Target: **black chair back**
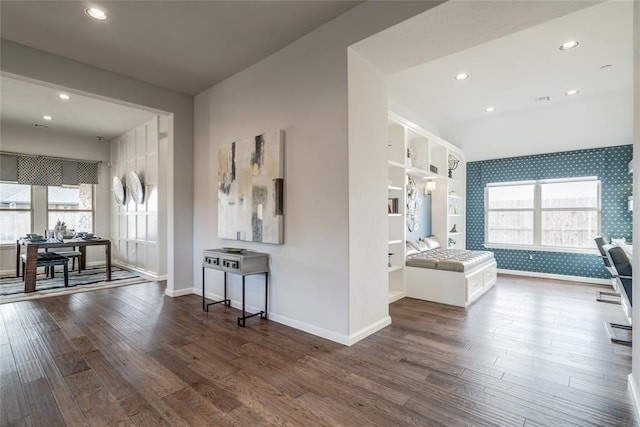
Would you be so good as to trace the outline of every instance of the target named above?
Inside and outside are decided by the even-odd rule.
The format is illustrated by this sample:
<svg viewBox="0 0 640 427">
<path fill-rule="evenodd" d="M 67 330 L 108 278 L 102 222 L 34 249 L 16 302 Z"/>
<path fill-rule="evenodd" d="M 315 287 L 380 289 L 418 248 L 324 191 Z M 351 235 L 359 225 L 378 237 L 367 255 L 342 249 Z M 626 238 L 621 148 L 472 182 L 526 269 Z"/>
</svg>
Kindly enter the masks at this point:
<svg viewBox="0 0 640 427">
<path fill-rule="evenodd" d="M 632 305 L 632 266 L 628 256 L 624 250 L 621 247 L 613 245 L 604 245 L 603 248 L 612 267 L 611 268 L 615 270 L 617 280 L 619 280 L 623 286 L 623 288 L 630 305 Z"/>
<path fill-rule="evenodd" d="M 606 267 L 611 267 L 611 265 L 606 253 L 603 248 L 605 244 L 607 244 L 602 236 L 596 236 L 594 239 L 602 258 L 604 263 Z"/>
</svg>

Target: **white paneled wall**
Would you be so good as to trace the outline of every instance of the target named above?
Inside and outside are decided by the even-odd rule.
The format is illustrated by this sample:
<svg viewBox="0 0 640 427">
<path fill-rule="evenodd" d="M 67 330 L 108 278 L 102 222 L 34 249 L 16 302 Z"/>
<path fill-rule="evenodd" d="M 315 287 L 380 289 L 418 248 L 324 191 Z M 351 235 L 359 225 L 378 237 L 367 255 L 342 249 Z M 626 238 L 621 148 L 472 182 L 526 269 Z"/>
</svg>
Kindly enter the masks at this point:
<svg viewBox="0 0 640 427">
<path fill-rule="evenodd" d="M 167 144 L 166 124 L 167 118 L 163 116 L 158 116 L 111 141 L 111 179 L 116 175 L 126 184 L 126 176 L 131 170 L 137 173 L 144 187 L 145 195 L 143 204 L 137 204 L 131 197 L 127 188 L 125 205 L 117 205 L 112 193 L 111 200 L 111 237 L 113 244 L 113 255 L 114 261 L 124 266 L 151 276 L 158 280 L 166 279 L 166 215 L 164 211 L 166 188 L 159 176 L 159 171 L 163 169 L 162 165 L 167 165 L 162 146 Z"/>
</svg>

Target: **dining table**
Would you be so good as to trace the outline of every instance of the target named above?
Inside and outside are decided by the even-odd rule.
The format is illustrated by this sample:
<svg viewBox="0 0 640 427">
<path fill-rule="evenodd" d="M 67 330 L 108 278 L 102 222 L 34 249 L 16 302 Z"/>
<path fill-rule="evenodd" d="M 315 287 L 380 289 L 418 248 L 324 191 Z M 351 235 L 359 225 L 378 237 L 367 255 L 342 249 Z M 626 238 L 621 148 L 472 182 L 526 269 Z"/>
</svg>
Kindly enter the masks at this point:
<svg viewBox="0 0 640 427">
<path fill-rule="evenodd" d="M 86 268 L 86 257 L 87 247 L 92 246 L 105 246 L 106 270 L 106 280 L 111 282 L 111 241 L 108 239 L 96 238 L 90 239 L 75 238 L 63 240 L 49 239 L 36 241 L 32 241 L 27 239 L 20 239 L 16 241 L 16 277 L 20 277 L 20 262 L 21 248 L 26 248 L 26 261 L 24 269 L 24 292 L 27 293 L 35 292 L 36 288 L 37 263 L 38 253 L 40 249 L 64 248 L 71 248 L 78 247 L 81 254 L 79 261 L 81 270 Z"/>
</svg>

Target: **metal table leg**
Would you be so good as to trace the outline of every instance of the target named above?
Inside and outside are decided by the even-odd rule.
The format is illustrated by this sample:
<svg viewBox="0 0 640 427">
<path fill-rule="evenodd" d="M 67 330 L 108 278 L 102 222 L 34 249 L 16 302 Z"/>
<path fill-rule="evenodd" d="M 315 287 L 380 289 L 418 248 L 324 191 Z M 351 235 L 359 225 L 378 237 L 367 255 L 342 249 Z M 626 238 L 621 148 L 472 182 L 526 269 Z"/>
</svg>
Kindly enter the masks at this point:
<svg viewBox="0 0 640 427">
<path fill-rule="evenodd" d="M 210 303 L 205 303 L 205 269 L 203 266 L 203 289 L 202 293 L 203 307 L 203 311 L 208 312 L 208 307 L 217 304 L 222 303 L 225 305 L 230 306 L 230 299 L 227 298 L 227 271 L 224 272 L 224 299 L 220 301 L 214 301 Z"/>
</svg>

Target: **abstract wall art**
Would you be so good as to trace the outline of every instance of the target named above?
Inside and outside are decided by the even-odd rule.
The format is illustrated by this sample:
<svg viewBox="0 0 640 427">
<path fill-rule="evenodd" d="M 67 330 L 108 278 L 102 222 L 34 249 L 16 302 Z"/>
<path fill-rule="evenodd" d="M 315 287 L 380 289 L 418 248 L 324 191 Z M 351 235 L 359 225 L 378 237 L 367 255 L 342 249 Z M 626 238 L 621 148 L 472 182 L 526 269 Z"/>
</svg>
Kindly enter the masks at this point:
<svg viewBox="0 0 640 427">
<path fill-rule="evenodd" d="M 284 244 L 283 189 L 284 167 L 284 132 L 280 130 L 232 142 L 218 148 L 218 234 L 219 238 L 275 244 Z"/>
</svg>

